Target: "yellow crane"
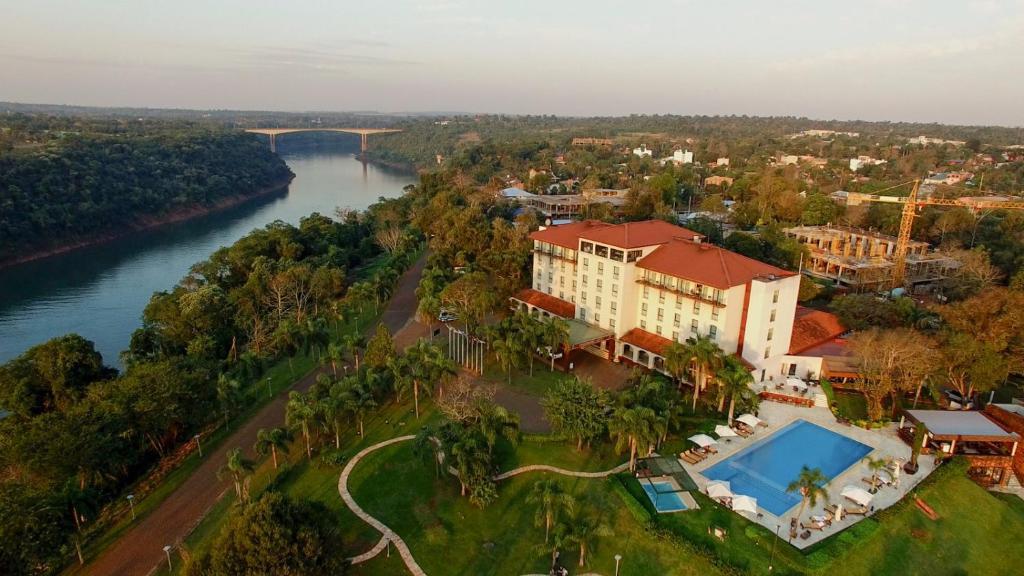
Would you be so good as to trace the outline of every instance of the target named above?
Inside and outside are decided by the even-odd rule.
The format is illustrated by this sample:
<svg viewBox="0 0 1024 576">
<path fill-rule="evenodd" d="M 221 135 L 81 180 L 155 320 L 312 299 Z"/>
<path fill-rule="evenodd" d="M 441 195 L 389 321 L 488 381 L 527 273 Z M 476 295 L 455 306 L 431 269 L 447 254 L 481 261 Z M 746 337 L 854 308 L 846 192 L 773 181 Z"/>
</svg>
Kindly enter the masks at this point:
<svg viewBox="0 0 1024 576">
<path fill-rule="evenodd" d="M 910 193 L 903 202 L 901 222 L 896 247 L 892 280 L 892 288 L 902 287 L 905 281 L 906 273 L 906 258 L 914 219 L 921 207 L 929 205 L 959 207 L 975 212 L 984 209 L 1024 209 L 1024 201 L 994 200 L 976 200 L 968 197 L 958 198 L 918 198 L 921 179 L 915 179 Z M 891 189 L 908 184 L 908 181 L 885 190 Z"/>
</svg>

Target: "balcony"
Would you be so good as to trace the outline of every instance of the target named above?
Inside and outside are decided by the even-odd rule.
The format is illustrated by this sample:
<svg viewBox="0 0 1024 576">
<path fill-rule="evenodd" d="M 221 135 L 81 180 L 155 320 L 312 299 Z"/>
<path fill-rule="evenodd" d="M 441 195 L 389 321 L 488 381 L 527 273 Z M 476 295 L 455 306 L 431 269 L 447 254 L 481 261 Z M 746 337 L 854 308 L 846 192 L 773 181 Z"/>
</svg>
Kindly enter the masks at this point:
<svg viewBox="0 0 1024 576">
<path fill-rule="evenodd" d="M 574 264 L 578 261 L 576 256 L 568 256 L 563 253 L 556 253 L 555 251 L 538 248 L 534 248 L 534 252 L 537 254 L 541 254 L 546 255 L 552 258 L 570 262 Z"/>
<path fill-rule="evenodd" d="M 716 300 L 705 296 L 692 290 L 686 290 L 676 286 L 675 287 L 644 277 L 639 277 L 636 281 L 638 284 L 672 292 L 690 300 L 708 304 L 718 308 L 725 308 L 726 304 L 720 299 Z"/>
</svg>

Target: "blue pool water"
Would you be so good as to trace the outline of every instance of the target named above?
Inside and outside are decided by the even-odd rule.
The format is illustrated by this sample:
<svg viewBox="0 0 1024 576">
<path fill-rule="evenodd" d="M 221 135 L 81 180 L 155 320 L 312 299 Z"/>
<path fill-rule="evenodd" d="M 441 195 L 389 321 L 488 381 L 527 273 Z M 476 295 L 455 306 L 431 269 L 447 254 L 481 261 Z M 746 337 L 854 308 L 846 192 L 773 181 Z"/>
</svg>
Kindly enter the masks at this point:
<svg viewBox="0 0 1024 576">
<path fill-rule="evenodd" d="M 729 481 L 733 493 L 752 496 L 758 500 L 758 506 L 780 517 L 801 500 L 799 493 L 786 493 L 786 487 L 797 478 L 802 467 L 817 468 L 830 480 L 861 459 L 873 449 L 869 446 L 806 421 L 799 420 L 704 471 L 703 475 L 709 479 Z"/>
<path fill-rule="evenodd" d="M 677 493 L 668 491 L 676 489 L 670 482 L 641 482 L 644 490 L 647 494 L 652 503 L 659 512 L 673 512 L 685 510 L 688 508 Z"/>
</svg>

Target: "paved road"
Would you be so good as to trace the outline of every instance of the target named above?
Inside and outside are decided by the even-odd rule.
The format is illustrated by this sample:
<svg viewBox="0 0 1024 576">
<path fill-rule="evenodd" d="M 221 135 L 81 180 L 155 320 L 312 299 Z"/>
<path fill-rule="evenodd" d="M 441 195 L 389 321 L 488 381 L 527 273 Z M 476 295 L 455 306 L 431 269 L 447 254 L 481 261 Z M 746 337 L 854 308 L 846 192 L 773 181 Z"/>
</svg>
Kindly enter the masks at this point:
<svg viewBox="0 0 1024 576">
<path fill-rule="evenodd" d="M 181 542 L 228 489 L 230 482 L 217 480 L 217 471 L 225 461 L 227 451 L 239 446 L 251 457 L 258 430 L 283 425 L 288 394 L 282 393 L 258 412 L 215 450 L 177 490 L 87 567 L 86 573 L 99 576 L 144 576 L 166 561 L 162 546 L 175 545 Z M 398 332 L 413 319 L 417 303 L 414 291 L 427 259 L 423 256 L 400 278 L 398 288 L 382 315 L 382 321 L 392 333 Z M 296 382 L 292 389 L 304 391 L 314 383 L 318 370 Z"/>
</svg>

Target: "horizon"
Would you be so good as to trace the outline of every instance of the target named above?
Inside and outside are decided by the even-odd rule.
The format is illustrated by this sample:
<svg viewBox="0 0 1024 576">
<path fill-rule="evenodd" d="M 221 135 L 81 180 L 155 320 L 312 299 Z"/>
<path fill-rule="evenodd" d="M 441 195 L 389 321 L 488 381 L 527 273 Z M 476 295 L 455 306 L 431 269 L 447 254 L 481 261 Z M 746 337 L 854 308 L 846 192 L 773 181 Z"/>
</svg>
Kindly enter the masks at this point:
<svg viewBox="0 0 1024 576">
<path fill-rule="evenodd" d="M 73 106 L 306 113 L 384 110 L 386 115 L 446 113 L 607 117 L 646 115 L 790 117 L 825 121 L 906 122 L 969 126 L 1024 127 L 1024 78 L 1019 77 L 1024 51 L 1024 0 L 925 1 L 921 0 L 870 0 L 856 9 L 795 0 L 768 5 L 737 2 L 716 6 L 680 0 L 640 9 L 612 4 L 527 2 L 513 6 L 480 6 L 457 0 L 440 2 L 404 1 L 393 6 L 296 4 L 284 11 L 272 2 L 223 0 L 185 9 L 144 2 L 126 5 L 110 0 L 81 5 L 67 0 L 49 0 L 10 6 L 0 27 L 0 100 Z"/>
</svg>

